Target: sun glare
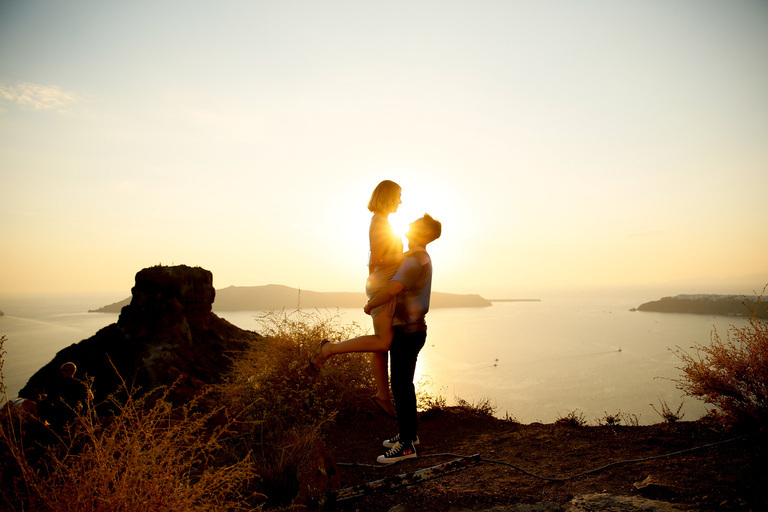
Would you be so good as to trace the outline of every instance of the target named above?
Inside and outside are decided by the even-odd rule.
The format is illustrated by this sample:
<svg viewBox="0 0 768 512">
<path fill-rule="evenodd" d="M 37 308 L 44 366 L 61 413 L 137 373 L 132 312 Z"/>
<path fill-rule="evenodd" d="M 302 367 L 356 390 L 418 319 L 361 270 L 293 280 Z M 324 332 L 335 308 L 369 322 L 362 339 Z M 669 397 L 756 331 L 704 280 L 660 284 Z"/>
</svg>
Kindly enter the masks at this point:
<svg viewBox="0 0 768 512">
<path fill-rule="evenodd" d="M 462 229 L 460 220 L 462 216 L 456 211 L 456 205 L 461 204 L 458 200 L 458 193 L 451 183 L 437 176 L 418 170 L 410 169 L 392 172 L 393 178 L 402 188 L 402 203 L 396 213 L 390 215 L 390 222 L 394 231 L 406 241 L 404 237 L 410 223 L 427 213 L 443 223 L 446 230 L 453 236 L 458 235 Z"/>
</svg>

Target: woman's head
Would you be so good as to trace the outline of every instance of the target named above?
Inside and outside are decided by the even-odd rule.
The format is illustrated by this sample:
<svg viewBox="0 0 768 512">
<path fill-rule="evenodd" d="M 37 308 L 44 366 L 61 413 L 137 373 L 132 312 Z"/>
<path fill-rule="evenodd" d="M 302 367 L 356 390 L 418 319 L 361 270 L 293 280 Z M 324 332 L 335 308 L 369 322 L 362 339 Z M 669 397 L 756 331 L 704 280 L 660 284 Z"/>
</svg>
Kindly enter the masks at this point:
<svg viewBox="0 0 768 512">
<path fill-rule="evenodd" d="M 400 198 L 401 194 L 401 187 L 395 182 L 389 180 L 385 180 L 377 185 L 371 196 L 368 206 L 369 211 L 376 213 L 394 213 L 401 202 Z"/>
</svg>

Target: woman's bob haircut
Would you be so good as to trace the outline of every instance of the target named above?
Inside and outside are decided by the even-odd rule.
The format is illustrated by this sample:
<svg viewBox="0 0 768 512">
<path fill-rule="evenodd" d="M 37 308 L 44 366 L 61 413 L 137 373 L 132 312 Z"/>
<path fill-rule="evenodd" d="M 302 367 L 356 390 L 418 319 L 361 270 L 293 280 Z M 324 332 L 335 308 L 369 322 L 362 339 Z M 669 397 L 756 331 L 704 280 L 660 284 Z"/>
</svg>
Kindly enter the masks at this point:
<svg viewBox="0 0 768 512">
<path fill-rule="evenodd" d="M 384 180 L 377 185 L 372 194 L 368 206 L 368 210 L 375 213 L 390 213 L 396 210 L 398 204 L 398 193 L 401 192 L 401 187 L 395 182 L 388 180 Z"/>
</svg>

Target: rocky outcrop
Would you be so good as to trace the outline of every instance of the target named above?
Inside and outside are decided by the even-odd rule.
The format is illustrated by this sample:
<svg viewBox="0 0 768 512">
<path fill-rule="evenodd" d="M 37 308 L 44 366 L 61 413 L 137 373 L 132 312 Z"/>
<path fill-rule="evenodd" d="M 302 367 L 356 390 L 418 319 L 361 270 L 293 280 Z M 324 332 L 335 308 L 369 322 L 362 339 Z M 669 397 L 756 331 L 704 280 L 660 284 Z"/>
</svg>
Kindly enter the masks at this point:
<svg viewBox="0 0 768 512">
<path fill-rule="evenodd" d="M 123 307 L 117 322 L 100 330 L 92 337 L 61 350 L 50 362 L 31 377 L 18 396 L 34 399 L 49 388 L 63 362 L 72 361 L 78 366 L 77 378 L 89 377 L 94 379 L 93 390 L 97 403 L 121 388 L 122 380 L 132 387 L 138 387 L 145 391 L 174 384 L 170 399 L 186 400 L 208 385 L 219 381 L 229 367 L 231 355 L 243 350 L 248 344 L 260 341 L 258 334 L 240 329 L 214 314 L 211 309 L 215 296 L 211 272 L 201 268 L 181 265 L 151 267 L 137 272 L 130 304 Z"/>
<path fill-rule="evenodd" d="M 768 317 L 765 306 L 760 304 L 757 297 L 750 297 L 731 295 L 678 295 L 674 297 L 665 297 L 659 300 L 645 303 L 636 308 L 637 311 L 682 313 L 735 316 L 752 316 L 753 310 L 762 318 Z"/>
</svg>

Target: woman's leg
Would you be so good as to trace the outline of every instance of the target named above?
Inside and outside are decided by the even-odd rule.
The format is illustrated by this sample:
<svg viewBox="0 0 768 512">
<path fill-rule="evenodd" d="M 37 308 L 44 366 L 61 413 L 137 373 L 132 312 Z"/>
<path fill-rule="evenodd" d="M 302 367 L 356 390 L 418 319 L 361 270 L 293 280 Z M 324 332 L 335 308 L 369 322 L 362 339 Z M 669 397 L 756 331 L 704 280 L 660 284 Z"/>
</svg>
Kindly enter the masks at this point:
<svg viewBox="0 0 768 512">
<path fill-rule="evenodd" d="M 381 401 L 388 401 L 390 398 L 389 383 L 389 363 L 388 352 L 373 352 L 371 360 L 372 364 L 372 369 L 376 385 L 376 398 Z"/>
<path fill-rule="evenodd" d="M 337 343 L 326 343 L 322 348 L 322 352 L 321 356 L 325 360 L 334 355 L 345 353 L 358 352 L 388 352 L 393 336 L 392 323 L 393 317 L 387 308 L 374 318 L 373 317 L 374 334 L 361 336 Z"/>
</svg>

